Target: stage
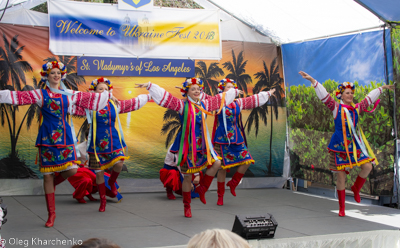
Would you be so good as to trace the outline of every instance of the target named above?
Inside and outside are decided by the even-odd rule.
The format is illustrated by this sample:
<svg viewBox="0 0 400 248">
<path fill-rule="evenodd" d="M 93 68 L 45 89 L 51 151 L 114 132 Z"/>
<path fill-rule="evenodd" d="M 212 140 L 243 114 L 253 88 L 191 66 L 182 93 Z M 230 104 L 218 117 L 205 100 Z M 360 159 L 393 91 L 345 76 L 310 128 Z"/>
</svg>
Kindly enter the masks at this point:
<svg viewBox="0 0 400 248">
<path fill-rule="evenodd" d="M 206 229 L 215 228 L 232 229 L 234 219 L 236 214 L 257 214 L 268 213 L 272 214 L 279 224 L 274 239 L 251 241 L 252 247 L 266 247 L 264 244 L 291 241 L 302 237 L 313 240 L 311 236 L 320 235 L 339 234 L 331 237 L 350 236 L 354 232 L 365 232 L 365 236 L 372 237 L 368 231 L 383 230 L 400 230 L 400 210 L 373 205 L 359 204 L 355 203 L 351 196 L 346 197 L 346 218 L 337 217 L 338 203 L 334 198 L 316 196 L 284 189 L 237 189 L 237 197 L 233 197 L 227 188 L 225 195 L 224 206 L 216 206 L 217 196 L 216 191 L 211 191 L 206 194 L 207 204 L 203 205 L 197 198 L 192 201 L 192 211 L 193 217 L 189 219 L 183 216 L 183 209 L 182 198 L 178 195 L 176 200 L 168 200 L 165 193 L 125 193 L 121 204 L 109 199 L 105 213 L 98 212 L 99 202 L 89 202 L 85 204 L 80 204 L 69 195 L 56 195 L 56 212 L 57 216 L 54 228 L 45 228 L 44 224 L 47 219 L 47 214 L 44 196 L 7 196 L 2 199 L 8 206 L 7 222 L 0 230 L 1 237 L 6 241 L 6 247 L 71 247 L 71 243 L 94 237 L 103 237 L 113 241 L 122 247 L 184 247 L 192 236 Z"/>
</svg>

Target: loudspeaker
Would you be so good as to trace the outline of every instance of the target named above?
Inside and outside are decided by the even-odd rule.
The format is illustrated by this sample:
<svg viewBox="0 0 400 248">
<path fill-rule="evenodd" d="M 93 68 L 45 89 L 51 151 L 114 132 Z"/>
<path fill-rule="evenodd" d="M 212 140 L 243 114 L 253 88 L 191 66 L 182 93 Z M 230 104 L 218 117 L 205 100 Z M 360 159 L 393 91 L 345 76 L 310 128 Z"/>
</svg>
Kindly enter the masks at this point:
<svg viewBox="0 0 400 248">
<path fill-rule="evenodd" d="M 256 215 L 236 215 L 232 231 L 233 232 L 246 239 L 253 239 L 272 238 L 274 237 L 278 224 L 271 214 L 267 213 L 268 214 Z"/>
</svg>

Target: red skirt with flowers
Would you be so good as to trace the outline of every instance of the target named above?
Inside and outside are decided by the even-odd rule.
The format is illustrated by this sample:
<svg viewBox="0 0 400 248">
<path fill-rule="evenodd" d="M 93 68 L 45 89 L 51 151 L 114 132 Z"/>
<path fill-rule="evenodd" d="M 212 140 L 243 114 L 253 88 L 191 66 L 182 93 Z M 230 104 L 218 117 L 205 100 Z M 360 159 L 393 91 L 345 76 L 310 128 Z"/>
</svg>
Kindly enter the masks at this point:
<svg viewBox="0 0 400 248">
<path fill-rule="evenodd" d="M 227 145 L 214 143 L 214 147 L 216 151 L 222 157 L 222 161 L 221 168 L 226 169 L 238 166 L 244 164 L 248 164 L 253 163 L 255 162 L 244 143 L 240 144 L 233 144 Z"/>
</svg>

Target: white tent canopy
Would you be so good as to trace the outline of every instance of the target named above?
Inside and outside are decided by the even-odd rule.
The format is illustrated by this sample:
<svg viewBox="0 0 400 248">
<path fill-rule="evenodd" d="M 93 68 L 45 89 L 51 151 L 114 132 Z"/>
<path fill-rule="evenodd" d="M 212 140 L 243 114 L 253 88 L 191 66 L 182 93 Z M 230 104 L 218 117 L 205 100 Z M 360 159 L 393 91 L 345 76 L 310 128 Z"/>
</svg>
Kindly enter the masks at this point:
<svg viewBox="0 0 400 248">
<path fill-rule="evenodd" d="M 346 32 L 363 30 L 383 25 L 383 22 L 377 17 L 360 5 L 352 0 L 271 0 L 255 1 L 227 0 L 194 0 L 205 8 L 209 8 L 210 2 L 223 9 L 257 28 L 280 43 L 285 43 L 332 35 Z"/>
</svg>

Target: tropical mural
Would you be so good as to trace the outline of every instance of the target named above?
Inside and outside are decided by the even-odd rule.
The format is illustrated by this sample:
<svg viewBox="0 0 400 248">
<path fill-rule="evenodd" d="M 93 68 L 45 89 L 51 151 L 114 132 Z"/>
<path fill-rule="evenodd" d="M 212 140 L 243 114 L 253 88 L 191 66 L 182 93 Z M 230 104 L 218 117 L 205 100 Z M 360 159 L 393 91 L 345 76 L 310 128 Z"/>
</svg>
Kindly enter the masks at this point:
<svg viewBox="0 0 400 248">
<path fill-rule="evenodd" d="M 277 61 L 277 47 L 272 44 L 245 43 L 229 41 L 223 43 L 223 56 L 221 61 L 195 61 L 195 75 L 204 81 L 206 94 L 213 95 L 217 94 L 218 81 L 226 77 L 233 79 L 238 82 L 239 89 L 244 91 L 244 97 L 274 88 L 277 90 L 276 97 L 271 99 L 265 106 L 242 112 L 250 152 L 257 163 L 251 166 L 246 176 L 254 176 L 261 177 L 282 175 L 286 126 L 286 109 L 284 103 L 284 87 L 282 69 Z M 68 74 L 65 83 L 68 89 L 87 91 L 91 81 L 97 77 L 91 76 L 82 77 L 77 74 L 77 57 L 53 55 L 48 49 L 48 29 L 43 27 L 30 27 L 4 24 L 0 24 L 1 39 L 0 44 L 0 88 L 12 90 L 31 90 L 44 87 L 39 74 L 41 67 L 45 62 L 57 60 L 63 62 L 67 67 Z M 180 128 L 179 116 L 176 112 L 162 108 L 151 101 L 138 111 L 120 115 L 121 122 L 128 149 L 129 160 L 125 161 L 128 171 L 120 174 L 121 178 L 159 178 L 158 172 L 162 167 L 167 150 Z M 41 178 L 36 162 L 37 150 L 34 146 L 38 129 L 40 112 L 36 106 L 13 106 L 1 104 L 0 129 L 4 136 L 0 145 L 0 178 Z M 113 95 L 120 99 L 129 99 L 141 94 L 147 94 L 147 90 L 135 88 L 135 83 L 152 82 L 164 88 L 175 96 L 181 98 L 180 91 L 176 89 L 186 78 L 107 77 L 114 85 Z M 84 117 L 71 117 L 80 141 L 84 140 L 84 131 L 88 125 Z M 208 130 L 212 131 L 214 117 L 207 119 Z M 236 169 L 232 169 L 230 173 L 234 173 Z"/>
</svg>

